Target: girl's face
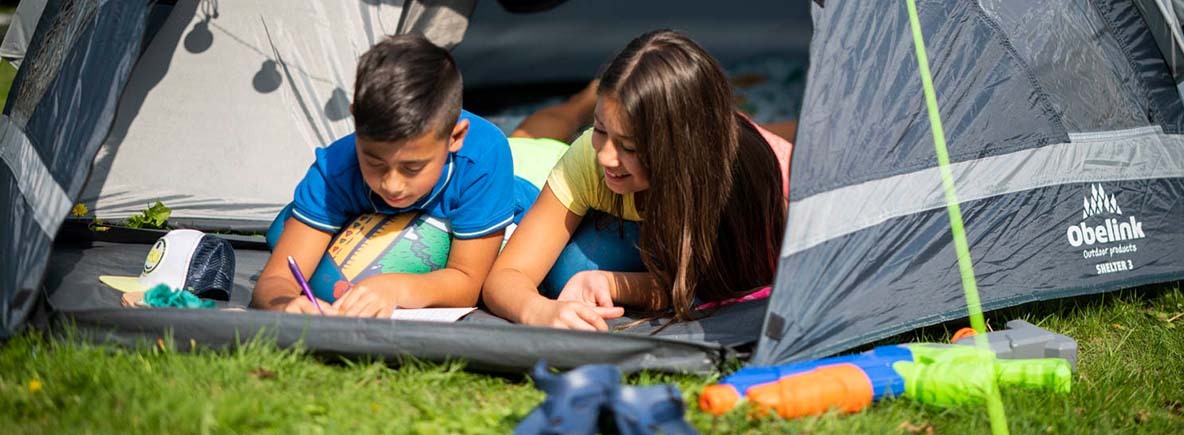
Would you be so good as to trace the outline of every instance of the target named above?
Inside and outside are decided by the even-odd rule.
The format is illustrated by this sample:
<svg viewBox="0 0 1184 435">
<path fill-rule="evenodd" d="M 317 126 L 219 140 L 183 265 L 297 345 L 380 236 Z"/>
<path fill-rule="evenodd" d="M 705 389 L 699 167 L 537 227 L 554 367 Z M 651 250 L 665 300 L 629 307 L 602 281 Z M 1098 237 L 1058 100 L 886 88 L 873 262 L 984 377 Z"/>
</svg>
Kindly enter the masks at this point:
<svg viewBox="0 0 1184 435">
<path fill-rule="evenodd" d="M 644 191 L 649 188 L 648 175 L 640 161 L 636 142 L 626 134 L 628 130 L 621 115 L 619 100 L 610 96 L 601 96 L 596 103 L 592 140 L 592 144 L 597 153 L 597 160 L 604 173 L 606 185 L 614 192 L 622 195 Z"/>
</svg>

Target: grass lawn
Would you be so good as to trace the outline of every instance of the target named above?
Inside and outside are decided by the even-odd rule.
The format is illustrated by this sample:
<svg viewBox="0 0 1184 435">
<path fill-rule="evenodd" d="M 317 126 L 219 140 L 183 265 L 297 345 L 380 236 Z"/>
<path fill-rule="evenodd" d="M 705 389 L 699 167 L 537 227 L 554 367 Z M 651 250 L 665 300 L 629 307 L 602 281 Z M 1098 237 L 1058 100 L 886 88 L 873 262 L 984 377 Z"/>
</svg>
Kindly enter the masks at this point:
<svg viewBox="0 0 1184 435">
<path fill-rule="evenodd" d="M 3 86 L 0 86 L 0 101 L 7 101 L 11 83 L 15 78 L 17 70 L 8 61 L 0 61 L 0 83 L 3 83 Z"/>
<path fill-rule="evenodd" d="M 320 360 L 300 350 L 283 350 L 258 340 L 233 351 L 175 352 L 169 343 L 150 343 L 136 350 L 79 344 L 30 332 L 0 347 L 0 420 L 15 433 L 107 432 L 194 433 L 288 432 L 508 433 L 543 397 L 526 378 L 509 378 L 465 372 L 461 363 L 439 364 L 412 362 L 394 368 L 378 362 Z M 1129 290 L 1106 295 L 1040 303 L 988 314 L 989 323 L 1000 326 L 1010 318 L 1022 318 L 1079 340 L 1079 369 L 1069 396 L 1051 396 L 1027 391 L 1004 391 L 1004 402 L 1012 433 L 1184 433 L 1184 293 L 1177 284 Z M 743 409 L 718 419 L 688 407 L 690 421 L 703 432 L 741 433 L 790 432 L 823 433 L 983 433 L 989 429 L 985 408 L 936 409 L 902 400 L 874 404 L 870 410 L 854 415 L 829 415 L 792 421 L 750 418 Z M 715 378 L 645 373 L 628 378 L 631 384 L 678 383 L 689 405 L 695 403 L 696 394 Z M 930 328 L 892 341 L 939 340 L 946 334 L 943 328 Z"/>
</svg>

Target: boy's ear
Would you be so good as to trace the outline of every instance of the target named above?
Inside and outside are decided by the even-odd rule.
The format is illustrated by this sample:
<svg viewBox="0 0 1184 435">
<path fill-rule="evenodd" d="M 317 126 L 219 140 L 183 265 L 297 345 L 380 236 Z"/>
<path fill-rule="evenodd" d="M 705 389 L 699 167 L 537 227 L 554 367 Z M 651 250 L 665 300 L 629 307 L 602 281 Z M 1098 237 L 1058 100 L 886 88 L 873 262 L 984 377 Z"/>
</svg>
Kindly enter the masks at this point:
<svg viewBox="0 0 1184 435">
<path fill-rule="evenodd" d="M 469 119 L 460 119 L 454 127 L 450 135 L 450 140 L 448 148 L 449 152 L 454 152 L 458 151 L 462 148 L 464 140 L 469 130 L 470 124 Z"/>
</svg>

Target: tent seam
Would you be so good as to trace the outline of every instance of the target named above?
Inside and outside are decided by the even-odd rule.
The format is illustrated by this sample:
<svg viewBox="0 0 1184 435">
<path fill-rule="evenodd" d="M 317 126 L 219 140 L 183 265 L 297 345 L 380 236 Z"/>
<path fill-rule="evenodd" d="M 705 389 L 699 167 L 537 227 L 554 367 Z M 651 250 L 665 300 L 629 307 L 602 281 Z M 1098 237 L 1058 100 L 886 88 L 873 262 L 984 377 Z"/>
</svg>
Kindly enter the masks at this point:
<svg viewBox="0 0 1184 435">
<path fill-rule="evenodd" d="M 990 154 L 970 150 L 950 155 L 951 163 L 957 163 L 992 156 L 1002 155 L 1025 149 L 1038 148 L 1052 144 L 1069 141 L 1067 129 L 1059 112 L 1052 106 L 1047 93 L 1033 74 L 1030 67 L 1013 47 L 1002 28 L 985 14 L 978 2 L 974 2 L 973 13 L 980 22 L 990 28 L 991 34 L 988 39 L 993 41 L 1000 46 L 1010 59 L 1016 62 L 1016 67 L 1037 96 L 1040 104 L 1040 109 L 1046 117 L 1047 124 L 1051 131 L 1040 131 L 1035 138 L 1016 142 L 1012 145 L 993 148 Z M 878 171 L 864 173 L 867 175 L 860 181 L 850 183 L 851 179 L 835 182 L 805 191 L 803 199 L 833 190 L 874 180 L 917 171 L 937 167 L 936 157 L 930 157 L 905 166 L 899 166 Z"/>
<path fill-rule="evenodd" d="M 1095 11 L 1110 33 L 1128 67 L 1131 68 L 1132 80 L 1147 102 L 1147 114 L 1152 122 L 1161 125 L 1165 124 L 1156 104 L 1156 99 L 1151 94 L 1139 72 L 1138 68 L 1131 57 L 1126 42 L 1132 38 L 1128 34 L 1120 32 L 1111 19 L 1113 8 L 1107 3 L 1104 11 L 1097 0 L 1088 0 Z"/>
<path fill-rule="evenodd" d="M 993 30 L 992 35 L 1004 49 L 1020 66 L 1025 77 L 1036 93 L 1046 115 L 1052 118 L 1049 123 L 1054 132 L 1063 135 L 1067 138 L 1068 133 L 1061 116 L 1052 105 L 1048 98 L 1048 94 L 1043 88 L 1027 63 L 1010 42 L 1010 38 L 1000 25 L 988 16 L 982 8 L 980 3 L 976 1 L 973 8 L 977 17 Z"/>
</svg>

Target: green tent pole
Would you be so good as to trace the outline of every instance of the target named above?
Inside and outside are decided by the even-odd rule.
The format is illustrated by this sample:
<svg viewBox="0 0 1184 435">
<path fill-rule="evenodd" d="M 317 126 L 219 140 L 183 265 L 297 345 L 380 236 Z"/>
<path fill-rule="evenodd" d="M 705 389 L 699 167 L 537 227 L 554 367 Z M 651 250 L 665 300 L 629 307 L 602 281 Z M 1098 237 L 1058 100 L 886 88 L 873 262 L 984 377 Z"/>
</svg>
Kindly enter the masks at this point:
<svg viewBox="0 0 1184 435">
<path fill-rule="evenodd" d="M 976 344 L 983 348 L 987 347 L 985 339 L 985 324 L 964 229 L 962 216 L 949 163 L 949 157 L 930 71 L 925 46 L 914 0 L 906 0 L 907 7 L 918 64 L 941 177 L 964 292 L 971 325 L 976 332 Z M 993 388 L 987 399 L 988 413 L 993 434 L 1000 435 L 1009 433 L 1000 395 L 997 388 Z"/>
</svg>

